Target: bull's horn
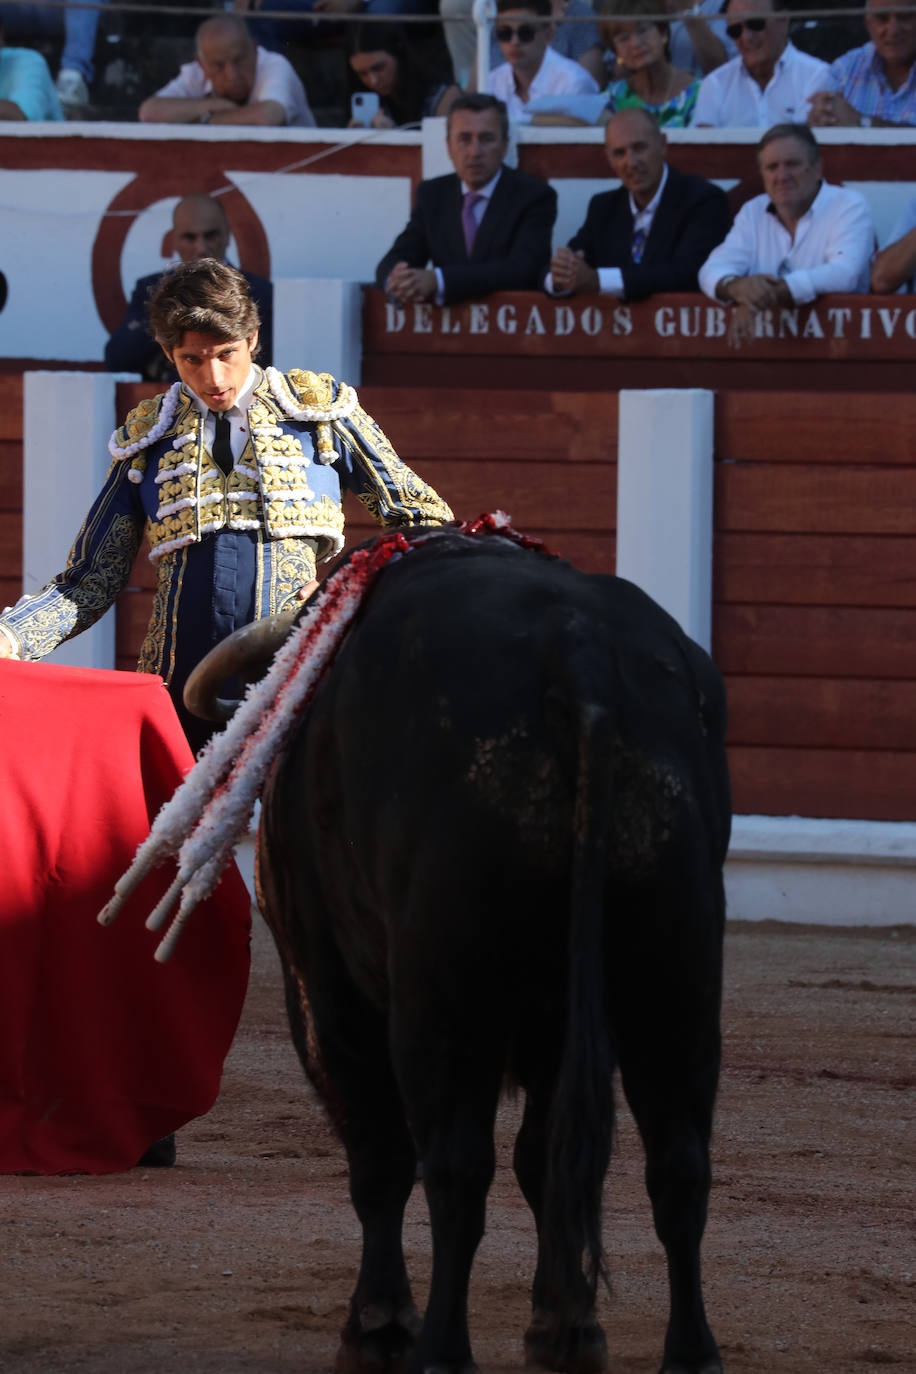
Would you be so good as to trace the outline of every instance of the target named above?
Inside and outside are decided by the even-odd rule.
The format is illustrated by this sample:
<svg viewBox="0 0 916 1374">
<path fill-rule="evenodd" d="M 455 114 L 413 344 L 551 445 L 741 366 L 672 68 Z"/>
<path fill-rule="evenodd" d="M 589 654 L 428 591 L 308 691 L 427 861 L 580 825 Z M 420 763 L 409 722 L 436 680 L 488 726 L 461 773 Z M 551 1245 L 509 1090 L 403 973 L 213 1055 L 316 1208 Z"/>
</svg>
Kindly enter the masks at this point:
<svg viewBox="0 0 916 1374">
<path fill-rule="evenodd" d="M 234 677 L 240 677 L 246 683 L 255 679 L 268 664 L 287 637 L 303 606 L 297 605 L 294 609 L 266 617 L 242 627 L 215 646 L 192 671 L 184 686 L 183 701 L 188 711 L 203 719 L 223 722 L 230 719 L 238 705 L 238 701 L 218 697 L 218 687 Z"/>
</svg>

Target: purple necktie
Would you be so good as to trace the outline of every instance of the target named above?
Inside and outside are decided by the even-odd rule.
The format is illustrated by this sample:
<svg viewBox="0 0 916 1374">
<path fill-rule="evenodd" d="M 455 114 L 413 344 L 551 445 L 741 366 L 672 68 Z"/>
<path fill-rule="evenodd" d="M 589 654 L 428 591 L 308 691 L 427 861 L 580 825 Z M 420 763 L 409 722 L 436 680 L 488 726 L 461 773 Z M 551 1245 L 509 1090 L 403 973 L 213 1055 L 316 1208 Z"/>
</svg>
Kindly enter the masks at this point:
<svg viewBox="0 0 916 1374">
<path fill-rule="evenodd" d="M 487 198 L 475 192 L 469 192 L 465 194 L 461 217 L 467 254 L 470 258 L 478 226 L 474 211 L 475 205 Z"/>
</svg>

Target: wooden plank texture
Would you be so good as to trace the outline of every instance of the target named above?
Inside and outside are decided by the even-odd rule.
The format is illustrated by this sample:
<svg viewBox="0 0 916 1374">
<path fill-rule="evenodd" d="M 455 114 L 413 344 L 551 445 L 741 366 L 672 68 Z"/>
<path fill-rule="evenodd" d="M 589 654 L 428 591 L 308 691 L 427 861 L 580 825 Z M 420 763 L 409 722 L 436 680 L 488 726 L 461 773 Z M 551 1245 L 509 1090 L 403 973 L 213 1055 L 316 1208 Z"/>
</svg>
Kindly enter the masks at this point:
<svg viewBox="0 0 916 1374">
<path fill-rule="evenodd" d="M 754 530 L 758 531 L 916 535 L 916 466 L 856 468 L 843 467 L 718 464 L 715 469 L 715 521 L 717 530 Z"/>
<path fill-rule="evenodd" d="M 558 464 L 516 460 L 485 463 L 473 460 L 441 460 L 418 458 L 412 465 L 449 503 L 457 519 L 472 520 L 484 513 L 500 509 L 510 514 L 515 527 L 526 533 L 531 529 L 595 531 L 614 529 L 616 517 L 616 465 Z"/>
<path fill-rule="evenodd" d="M 21 512 L 23 497 L 23 456 L 21 439 L 0 439 L 0 511 Z"/>
<path fill-rule="evenodd" d="M 409 463 L 429 453 L 441 458 L 478 458 L 484 461 L 536 457 L 561 462 L 604 462 L 616 460 L 617 446 L 618 397 L 616 393 L 499 390 L 485 392 L 475 389 L 366 387 L 359 389 L 360 402 L 383 428 L 401 456 Z"/>
<path fill-rule="evenodd" d="M 916 680 L 839 679 L 727 675 L 726 682 L 728 696 L 729 742 L 742 745 L 857 750 L 916 750 Z"/>
<path fill-rule="evenodd" d="M 725 390 L 716 395 L 714 449 L 718 461 L 844 465 L 855 464 L 912 465 L 916 459 L 912 437 L 916 431 L 916 396 L 908 392 L 883 395 L 839 389 L 827 392 L 798 391 L 772 392 Z"/>
<path fill-rule="evenodd" d="M 0 574 L 0 609 L 14 604 L 21 594 L 22 589 L 20 577 L 8 577 Z"/>
<path fill-rule="evenodd" d="M 916 754 L 896 751 L 874 751 L 750 748 L 739 745 L 728 750 L 734 809 L 737 814 L 799 815 L 811 817 L 896 821 L 916 821 Z"/>
<path fill-rule="evenodd" d="M 21 442 L 23 435 L 23 416 L 22 411 L 23 379 L 19 372 L 9 374 L 0 374 L 0 440 Z"/>
<path fill-rule="evenodd" d="M 916 536 L 765 534 L 743 531 L 717 533 L 714 546 L 714 597 L 717 602 L 731 602 L 877 606 L 916 606 Z"/>
<path fill-rule="evenodd" d="M 22 526 L 20 514 L 0 511 L 0 577 L 12 580 L 18 588 L 21 584 L 23 552 L 22 543 Z"/>
<path fill-rule="evenodd" d="M 714 606 L 713 623 L 713 657 L 724 674 L 743 674 L 904 679 L 916 678 L 916 610 L 889 608 L 872 609 L 820 607 L 736 606 Z"/>
</svg>

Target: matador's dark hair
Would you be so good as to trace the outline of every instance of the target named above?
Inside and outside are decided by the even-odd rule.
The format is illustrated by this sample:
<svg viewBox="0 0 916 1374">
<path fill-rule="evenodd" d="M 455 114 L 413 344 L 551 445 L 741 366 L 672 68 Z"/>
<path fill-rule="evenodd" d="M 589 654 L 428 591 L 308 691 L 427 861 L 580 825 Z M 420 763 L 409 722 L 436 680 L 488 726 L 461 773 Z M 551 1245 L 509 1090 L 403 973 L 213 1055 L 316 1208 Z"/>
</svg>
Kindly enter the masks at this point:
<svg viewBox="0 0 916 1374">
<path fill-rule="evenodd" d="M 182 263 L 165 273 L 153 289 L 148 302 L 150 325 L 155 338 L 171 353 L 188 330 L 211 335 L 224 342 L 250 338 L 260 326 L 260 316 L 244 275 L 233 266 L 213 258 L 201 258 L 188 263 Z"/>
</svg>

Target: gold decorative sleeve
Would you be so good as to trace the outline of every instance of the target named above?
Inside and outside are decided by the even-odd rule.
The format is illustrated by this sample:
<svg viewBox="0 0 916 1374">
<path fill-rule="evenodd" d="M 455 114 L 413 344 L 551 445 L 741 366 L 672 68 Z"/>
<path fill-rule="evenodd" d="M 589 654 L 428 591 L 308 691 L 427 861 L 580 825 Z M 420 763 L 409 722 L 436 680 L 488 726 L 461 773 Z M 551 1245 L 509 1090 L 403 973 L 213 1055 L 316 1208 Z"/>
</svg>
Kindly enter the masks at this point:
<svg viewBox="0 0 916 1374">
<path fill-rule="evenodd" d="M 347 419 L 334 422 L 333 428 L 350 458 L 345 464 L 348 485 L 377 522 L 384 527 L 449 523 L 454 519 L 451 509 L 439 495 L 402 461 L 378 424 L 358 405 Z"/>
</svg>

